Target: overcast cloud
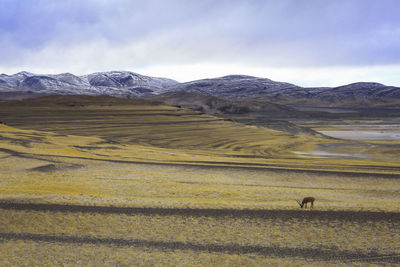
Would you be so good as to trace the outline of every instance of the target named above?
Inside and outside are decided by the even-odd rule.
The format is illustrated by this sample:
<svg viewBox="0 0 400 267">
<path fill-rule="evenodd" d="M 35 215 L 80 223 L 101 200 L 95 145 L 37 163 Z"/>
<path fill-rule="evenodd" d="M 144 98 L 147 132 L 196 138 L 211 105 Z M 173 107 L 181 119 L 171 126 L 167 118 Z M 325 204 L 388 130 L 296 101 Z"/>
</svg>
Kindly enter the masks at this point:
<svg viewBox="0 0 400 267">
<path fill-rule="evenodd" d="M 227 1 L 219 0 L 146 0 L 140 1 L 118 0 L 57 1 L 53 0 L 0 0 L 0 72 L 12 73 L 22 70 L 41 73 L 71 72 L 77 74 L 83 74 L 95 71 L 118 70 L 129 70 L 145 74 L 175 78 L 181 81 L 204 77 L 213 77 L 233 73 L 249 74 L 307 85 L 332 85 L 363 79 L 400 85 L 400 2 L 395 0 L 334 0 L 330 1 L 312 0 L 247 1 L 233 0 Z"/>
</svg>

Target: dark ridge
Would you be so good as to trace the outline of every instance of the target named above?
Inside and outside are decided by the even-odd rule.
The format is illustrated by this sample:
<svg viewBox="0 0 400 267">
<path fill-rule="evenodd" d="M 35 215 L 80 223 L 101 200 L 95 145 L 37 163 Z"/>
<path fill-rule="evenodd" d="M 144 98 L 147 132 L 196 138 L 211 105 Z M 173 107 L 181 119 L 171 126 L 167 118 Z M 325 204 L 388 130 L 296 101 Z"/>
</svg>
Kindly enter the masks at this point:
<svg viewBox="0 0 400 267">
<path fill-rule="evenodd" d="M 104 106 L 127 105 L 154 105 L 156 106 L 164 104 L 159 101 L 141 99 L 137 98 L 119 98 L 111 96 L 105 95 L 91 96 L 93 95 L 49 95 L 47 96 L 41 96 L 36 98 L 32 98 L 20 100 L 5 100 L 1 101 L 2 105 L 7 105 L 14 106 L 12 105 L 35 106 L 43 106 L 47 105 L 52 106 L 58 105 L 65 106 L 84 106 L 91 105 Z"/>
<path fill-rule="evenodd" d="M 27 169 L 28 171 L 47 172 L 53 172 L 58 170 L 67 169 L 74 169 L 83 167 L 83 165 L 77 164 L 58 164 L 60 165 L 52 164 L 45 164 L 47 165 L 40 166 L 33 168 Z"/>
<path fill-rule="evenodd" d="M 56 171 L 57 170 L 57 166 L 54 164 L 48 164 L 46 165 L 45 165 L 29 169 L 31 171 L 48 172 Z"/>
<path fill-rule="evenodd" d="M 222 245 L 212 244 L 203 244 L 179 242 L 154 241 L 135 239 L 109 238 L 99 238 L 86 236 L 53 235 L 14 233 L 0 233 L 0 238 L 8 240 L 26 240 L 40 242 L 54 242 L 67 243 L 111 245 L 120 246 L 130 246 L 146 248 L 152 248 L 164 250 L 186 250 L 201 251 L 211 253 L 246 254 L 259 254 L 265 256 L 292 257 L 299 257 L 307 259 L 335 261 L 348 261 L 377 262 L 398 263 L 400 255 L 395 253 L 391 254 L 379 254 L 374 252 L 368 253 L 345 251 L 339 251 L 334 248 L 325 249 L 313 248 L 294 248 L 271 246 L 267 247 L 261 246 L 245 246 L 234 244 L 226 244 Z"/>
<path fill-rule="evenodd" d="M 348 221 L 400 221 L 400 213 L 396 212 L 351 211 L 331 211 L 309 210 L 269 210 L 231 209 L 202 209 L 180 208 L 149 208 L 127 207 L 103 206 L 93 206 L 75 205 L 55 204 L 21 203 L 4 200 L 0 204 L 0 209 L 13 210 L 30 210 L 37 211 L 68 212 L 96 213 L 105 214 L 134 214 L 153 215 L 170 216 L 225 217 L 240 217 L 263 218 L 275 218 L 288 219 L 295 218 L 313 220 L 334 220 L 336 219 Z"/>
<path fill-rule="evenodd" d="M 257 77 L 247 75 L 233 74 L 231 75 L 227 75 L 220 78 L 229 79 L 260 79 Z"/>
</svg>

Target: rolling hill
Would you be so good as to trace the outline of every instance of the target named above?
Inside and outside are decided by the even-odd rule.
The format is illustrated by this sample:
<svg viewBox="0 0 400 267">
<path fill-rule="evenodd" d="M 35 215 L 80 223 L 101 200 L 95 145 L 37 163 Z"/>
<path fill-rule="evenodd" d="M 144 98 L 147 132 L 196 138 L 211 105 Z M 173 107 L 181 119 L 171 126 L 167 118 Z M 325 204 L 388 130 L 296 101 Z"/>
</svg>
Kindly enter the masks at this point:
<svg viewBox="0 0 400 267">
<path fill-rule="evenodd" d="M 49 96 L 32 99 L 18 100 L 6 100 L 0 101 L 0 120 L 10 126 L 22 129 L 54 132 L 62 135 L 97 136 L 107 141 L 110 146 L 114 144 L 132 144 L 164 148 L 198 150 L 216 153 L 226 153 L 236 158 L 237 154 L 255 157 L 269 157 L 276 154 L 287 153 L 288 147 L 307 146 L 309 142 L 317 140 L 325 140 L 324 138 L 301 135 L 294 135 L 289 132 L 278 131 L 262 127 L 248 126 L 222 118 L 179 107 L 170 106 L 160 102 L 138 99 L 124 99 L 106 96 Z M 82 147 L 82 149 L 92 149 L 89 147 Z"/>
<path fill-rule="evenodd" d="M 377 83 L 360 82 L 338 87 L 323 87 L 307 88 L 294 85 L 289 83 L 277 82 L 268 79 L 249 76 L 237 75 L 232 75 L 219 78 L 199 80 L 185 83 L 177 84 L 173 86 L 173 91 L 194 92 L 206 95 L 236 99 L 257 100 L 261 100 L 283 105 L 296 106 L 342 107 L 397 107 L 400 103 L 400 87 L 387 86 Z"/>
<path fill-rule="evenodd" d="M 169 92 L 149 97 L 149 99 L 163 102 L 171 105 L 180 106 L 191 109 L 210 114 L 249 114 L 253 113 L 260 114 L 260 113 L 267 114 L 277 113 L 284 115 L 295 114 L 297 110 L 286 106 L 269 102 L 249 99 L 235 100 L 237 99 L 218 97 L 197 92 L 183 91 L 172 91 Z"/>
</svg>

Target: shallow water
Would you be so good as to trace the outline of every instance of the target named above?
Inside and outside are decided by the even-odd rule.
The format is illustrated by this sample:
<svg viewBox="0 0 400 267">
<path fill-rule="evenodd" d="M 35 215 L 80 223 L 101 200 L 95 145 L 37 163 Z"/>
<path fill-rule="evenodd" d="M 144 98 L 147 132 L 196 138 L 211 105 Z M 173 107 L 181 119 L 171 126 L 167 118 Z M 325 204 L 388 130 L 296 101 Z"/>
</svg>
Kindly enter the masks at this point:
<svg viewBox="0 0 400 267">
<path fill-rule="evenodd" d="M 385 130 L 377 131 L 354 130 L 329 130 L 325 131 L 317 131 L 325 135 L 336 138 L 352 140 L 381 140 L 396 141 L 400 141 L 400 130 L 396 130 L 384 131 Z"/>
<path fill-rule="evenodd" d="M 338 153 L 334 153 L 330 152 L 320 149 L 314 149 L 308 153 L 306 152 L 294 151 L 292 152 L 296 154 L 303 158 L 325 158 L 348 159 L 367 159 L 372 157 L 366 156 L 368 155 L 356 154 Z"/>
</svg>

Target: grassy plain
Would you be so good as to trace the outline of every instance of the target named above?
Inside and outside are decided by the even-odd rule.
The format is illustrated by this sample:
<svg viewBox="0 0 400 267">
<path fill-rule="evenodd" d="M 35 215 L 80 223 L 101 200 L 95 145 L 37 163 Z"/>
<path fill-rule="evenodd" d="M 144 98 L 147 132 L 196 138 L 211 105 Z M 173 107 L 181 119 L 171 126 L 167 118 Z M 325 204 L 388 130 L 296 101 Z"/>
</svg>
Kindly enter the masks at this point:
<svg viewBox="0 0 400 267">
<path fill-rule="evenodd" d="M 370 158 L 322 157 L 308 158 L 294 152 L 308 153 L 321 146 L 346 147 L 346 153 L 358 154 L 371 142 L 351 142 L 317 136 L 298 135 L 238 123 L 180 108 L 134 100 L 118 100 L 107 98 L 50 97 L 36 100 L 0 103 L 0 116 L 7 125 L 0 124 L 0 196 L 2 203 L 62 205 L 66 211 L 28 208 L 0 208 L 0 248 L 4 265 L 111 265 L 212 265 L 216 266 L 317 265 L 375 262 L 392 263 L 399 259 L 400 234 L 395 229 L 399 229 L 400 199 L 400 157 L 380 158 L 387 154 L 398 155 L 400 142 L 375 142 Z M 314 211 L 300 211 L 294 199 L 312 195 L 317 199 Z M 98 210 L 72 212 L 67 210 L 72 204 L 90 207 L 115 207 L 115 212 L 105 213 Z M 254 209 L 255 214 L 217 216 L 206 209 L 237 212 Z M 151 209 L 158 208 L 160 212 L 119 212 L 122 207 Z M 346 215 L 341 212 L 354 212 L 354 217 Z M 174 210 L 173 214 L 163 214 L 168 209 Z"/>
</svg>

